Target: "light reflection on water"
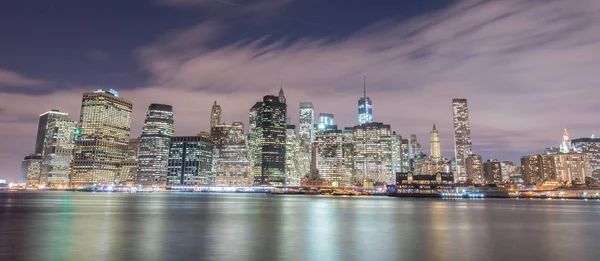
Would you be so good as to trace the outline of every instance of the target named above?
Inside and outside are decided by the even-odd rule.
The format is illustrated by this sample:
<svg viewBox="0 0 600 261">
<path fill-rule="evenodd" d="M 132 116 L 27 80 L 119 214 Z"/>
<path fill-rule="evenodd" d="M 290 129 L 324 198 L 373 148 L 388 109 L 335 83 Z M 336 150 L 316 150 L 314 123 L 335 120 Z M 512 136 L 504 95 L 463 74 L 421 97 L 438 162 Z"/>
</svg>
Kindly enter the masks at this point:
<svg viewBox="0 0 600 261">
<path fill-rule="evenodd" d="M 595 260 L 600 254 L 597 243 L 600 239 L 600 202 L 592 201 L 495 200 L 456 200 L 406 199 L 379 197 L 275 196 L 252 194 L 116 194 L 50 192 L 40 193 L 24 192 L 20 193 L 0 193 L 0 260 L 284 260 Z"/>
</svg>

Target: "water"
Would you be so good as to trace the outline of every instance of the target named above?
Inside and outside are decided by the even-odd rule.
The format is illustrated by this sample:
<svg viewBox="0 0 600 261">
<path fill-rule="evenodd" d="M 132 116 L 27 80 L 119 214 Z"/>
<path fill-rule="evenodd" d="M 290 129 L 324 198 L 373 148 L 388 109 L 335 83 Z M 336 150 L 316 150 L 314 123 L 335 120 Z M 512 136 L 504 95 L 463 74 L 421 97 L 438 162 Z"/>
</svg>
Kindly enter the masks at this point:
<svg viewBox="0 0 600 261">
<path fill-rule="evenodd" d="M 52 192 L 39 193 L 22 192 L 18 193 L 0 193 L 0 260 L 309 260 L 598 260 L 600 256 L 600 202 L 575 200 L 464 200 L 416 199 L 373 197 L 298 196 L 243 194 L 131 194 Z"/>
</svg>

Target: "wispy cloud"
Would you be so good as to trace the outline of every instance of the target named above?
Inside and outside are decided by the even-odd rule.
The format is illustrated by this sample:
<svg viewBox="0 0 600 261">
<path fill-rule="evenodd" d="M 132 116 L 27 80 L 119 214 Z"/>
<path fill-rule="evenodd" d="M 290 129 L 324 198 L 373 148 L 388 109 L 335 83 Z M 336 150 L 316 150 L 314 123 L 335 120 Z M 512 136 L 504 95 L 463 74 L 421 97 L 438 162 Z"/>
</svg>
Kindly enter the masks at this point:
<svg viewBox="0 0 600 261">
<path fill-rule="evenodd" d="M 27 77 L 13 71 L 0 69 L 0 87 L 38 87 L 44 85 L 45 83 L 44 81 Z"/>
</svg>

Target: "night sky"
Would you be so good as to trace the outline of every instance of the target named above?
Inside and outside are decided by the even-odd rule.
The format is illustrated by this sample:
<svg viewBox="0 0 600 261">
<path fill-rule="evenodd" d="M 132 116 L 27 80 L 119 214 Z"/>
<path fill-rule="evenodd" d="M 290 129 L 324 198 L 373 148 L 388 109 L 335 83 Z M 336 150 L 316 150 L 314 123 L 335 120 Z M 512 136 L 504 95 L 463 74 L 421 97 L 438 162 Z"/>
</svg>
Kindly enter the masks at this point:
<svg viewBox="0 0 600 261">
<path fill-rule="evenodd" d="M 426 153 L 429 149 L 429 132 L 434 122 L 440 132 L 443 155 L 450 159 L 453 155 L 452 98 L 468 98 L 474 153 L 490 158 L 518 161 L 520 157 L 559 144 L 565 127 L 573 137 L 599 134 L 600 88 L 600 0 L 504 0 L 500 1 L 402 0 L 379 1 L 325 0 L 147 0 L 110 1 L 104 0 L 9 0 L 0 2 L 0 123 L 0 178 L 17 179 L 22 158 L 33 151 L 39 114 L 53 108 L 66 111 L 78 122 L 82 93 L 101 88 L 118 90 L 122 97 L 135 101 L 131 137 L 138 136 L 149 103 L 165 103 L 174 105 L 176 135 L 189 135 L 208 130 L 211 104 L 215 100 L 222 105 L 224 122 L 248 121 L 248 109 L 265 94 L 277 94 L 282 76 L 292 123 L 297 124 L 299 101 L 311 101 L 317 112 L 334 113 L 338 127 L 352 126 L 357 124 L 357 100 L 362 96 L 363 74 L 367 74 L 368 95 L 373 101 L 374 121 L 386 123 L 405 137 L 415 132 Z"/>
</svg>

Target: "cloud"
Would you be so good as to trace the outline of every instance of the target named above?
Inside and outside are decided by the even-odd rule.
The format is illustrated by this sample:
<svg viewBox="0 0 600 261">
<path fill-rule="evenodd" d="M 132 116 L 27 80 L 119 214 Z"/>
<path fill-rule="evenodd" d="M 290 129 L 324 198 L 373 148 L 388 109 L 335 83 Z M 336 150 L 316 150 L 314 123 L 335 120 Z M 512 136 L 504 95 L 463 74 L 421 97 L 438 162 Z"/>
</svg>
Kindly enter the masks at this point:
<svg viewBox="0 0 600 261">
<path fill-rule="evenodd" d="M 182 8 L 210 8 L 231 11 L 236 11 L 248 14 L 263 11 L 267 11 L 283 7 L 294 1 L 292 0 L 222 0 L 157 0 L 156 2 L 163 5 Z"/>
<path fill-rule="evenodd" d="M 155 41 L 135 50 L 142 68 L 150 74 L 150 86 L 121 91 L 121 96 L 135 101 L 132 136 L 139 135 L 147 107 L 152 102 L 174 104 L 177 135 L 191 135 L 208 127 L 212 101 L 216 100 L 222 105 L 224 122 L 248 121 L 248 109 L 265 94 L 276 94 L 279 89 L 279 77 L 284 76 L 284 90 L 288 99 L 288 114 L 295 123 L 298 117 L 298 101 L 312 101 L 317 111 L 334 113 L 338 126 L 353 126 L 357 120 L 357 100 L 362 94 L 362 74 L 367 73 L 368 96 L 373 100 L 375 120 L 389 124 L 405 138 L 415 132 L 424 148 L 428 148 L 429 132 L 434 122 L 440 132 L 444 155 L 451 158 L 453 149 L 451 98 L 468 97 L 474 149 L 485 157 L 517 161 L 519 156 L 560 143 L 564 127 L 575 137 L 600 133 L 597 123 L 600 94 L 600 76 L 596 71 L 600 66 L 600 18 L 596 14 L 600 9 L 600 2 L 593 0 L 568 1 L 505 0 L 501 1 L 463 1 L 445 10 L 401 23 L 387 19 L 341 39 L 317 38 L 293 38 L 275 39 L 267 34 L 224 44 L 222 40 L 243 28 L 230 28 L 220 20 L 209 20 L 188 28 L 170 31 Z M 77 119 L 81 100 L 81 90 L 70 89 L 66 91 L 37 95 L 0 93 L 0 132 L 11 133 L 0 152 L 14 155 L 0 158 L 0 165 L 8 166 L 0 176 L 16 176 L 21 158 L 34 148 L 37 114 L 52 108 L 70 111 L 73 119 Z"/>
<path fill-rule="evenodd" d="M 13 71 L 0 69 L 0 87 L 37 87 L 41 86 L 45 84 L 45 82 L 41 80 L 29 78 L 22 75 L 18 73 Z"/>
</svg>

